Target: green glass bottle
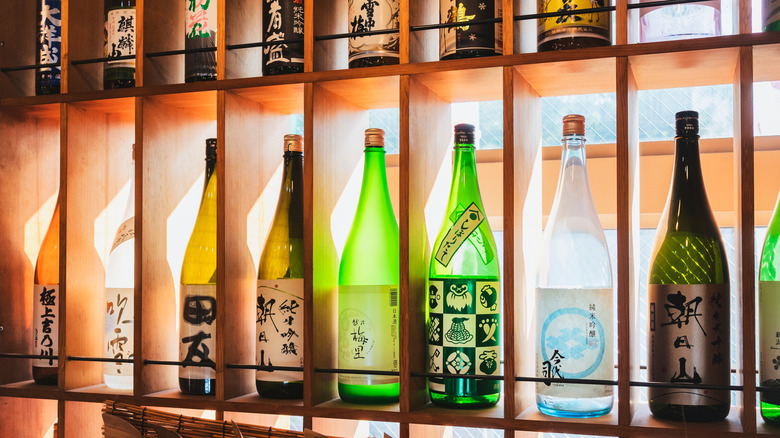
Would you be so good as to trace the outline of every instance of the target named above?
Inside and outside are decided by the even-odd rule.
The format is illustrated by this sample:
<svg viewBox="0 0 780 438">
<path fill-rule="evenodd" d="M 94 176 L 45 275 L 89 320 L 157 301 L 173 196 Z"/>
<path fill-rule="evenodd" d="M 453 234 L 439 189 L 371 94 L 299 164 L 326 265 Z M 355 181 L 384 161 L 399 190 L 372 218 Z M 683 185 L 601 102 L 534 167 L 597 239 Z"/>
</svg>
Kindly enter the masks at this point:
<svg viewBox="0 0 780 438">
<path fill-rule="evenodd" d="M 730 384 L 730 294 L 728 265 L 721 236 L 710 207 L 702 178 L 698 141 L 698 113 L 694 111 L 683 111 L 676 114 L 675 160 L 671 186 L 665 209 L 659 224 L 650 269 L 648 291 L 648 375 L 650 381 L 678 385 L 674 388 L 648 388 L 649 407 L 652 413 L 661 418 L 684 421 L 718 421 L 729 415 L 730 391 L 691 389 L 684 386 L 697 384 L 726 386 Z"/>
<path fill-rule="evenodd" d="M 758 320 L 759 381 L 761 387 L 777 388 L 770 391 L 764 391 L 760 393 L 760 406 L 761 414 L 765 421 L 780 425 L 780 320 L 778 316 L 780 312 L 780 278 L 778 274 L 780 270 L 780 208 L 780 197 L 779 197 L 769 224 L 762 251 L 759 276 L 758 301 L 759 322 Z"/>
<path fill-rule="evenodd" d="M 195 225 L 185 252 L 181 273 L 180 292 L 180 306 L 181 310 L 179 356 L 181 362 L 194 362 L 209 366 L 179 366 L 179 384 L 182 392 L 190 394 L 207 395 L 214 394 L 216 379 L 215 367 L 216 351 L 216 289 L 217 245 L 217 176 L 214 172 L 217 158 L 217 139 L 211 138 L 206 140 L 206 168 L 203 194 Z"/>
<path fill-rule="evenodd" d="M 303 145 L 301 135 L 289 134 L 284 137 L 284 168 L 280 193 L 273 222 L 260 259 L 257 288 L 257 311 L 256 364 L 266 366 L 303 367 L 303 322 L 304 318 L 303 297 L 304 256 L 303 249 L 304 230 L 303 221 Z M 273 370 L 275 371 L 258 370 L 256 374 L 256 386 L 260 397 L 283 399 L 297 399 L 303 397 L 303 372 Z"/>
<path fill-rule="evenodd" d="M 367 129 L 365 133 L 365 160 L 362 184 L 356 214 L 343 250 L 339 272 L 338 305 L 338 369 L 390 371 L 399 371 L 398 300 L 399 270 L 399 229 L 392 207 L 387 182 L 385 163 L 384 132 L 380 129 Z M 356 403 L 388 403 L 397 402 L 399 397 L 399 376 L 389 376 L 340 373 L 338 377 L 338 392 L 343 400 Z"/>
<path fill-rule="evenodd" d="M 473 375 L 498 375 L 500 371 L 500 272 L 495 243 L 484 209 L 477 180 L 474 150 L 474 125 L 460 124 L 455 126 L 455 158 L 449 199 L 443 223 L 433 248 L 427 284 L 428 298 L 426 305 L 426 315 L 429 373 Z M 429 394 L 435 404 L 450 407 L 484 407 L 496 404 L 500 396 L 500 382 L 495 380 L 447 378 L 430 378 L 428 382 Z"/>
</svg>

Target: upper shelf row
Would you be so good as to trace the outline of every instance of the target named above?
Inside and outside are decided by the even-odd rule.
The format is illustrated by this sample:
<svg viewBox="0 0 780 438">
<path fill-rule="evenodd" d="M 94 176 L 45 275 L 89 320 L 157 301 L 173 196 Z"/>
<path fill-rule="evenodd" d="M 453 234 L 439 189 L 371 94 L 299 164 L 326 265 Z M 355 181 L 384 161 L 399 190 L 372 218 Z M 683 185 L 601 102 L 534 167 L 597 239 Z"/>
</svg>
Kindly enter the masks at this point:
<svg viewBox="0 0 780 438">
<path fill-rule="evenodd" d="M 741 13 L 733 29 L 723 29 L 723 33 L 737 35 L 681 41 L 635 44 L 626 44 L 637 40 L 639 12 L 623 0 L 618 0 L 610 13 L 614 46 L 536 53 L 536 2 L 513 0 L 496 0 L 502 7 L 503 56 L 439 62 L 439 29 L 422 29 L 418 27 L 439 23 L 439 2 L 400 0 L 398 41 L 401 65 L 368 69 L 348 69 L 348 38 L 329 39 L 348 30 L 348 0 L 300 0 L 306 12 L 304 39 L 304 73 L 284 76 L 261 77 L 262 47 L 238 47 L 262 42 L 262 1 L 236 0 L 229 2 L 217 2 L 217 29 L 226 29 L 216 33 L 217 78 L 224 80 L 187 87 L 180 91 L 251 87 L 282 83 L 297 83 L 404 74 L 433 73 L 516 65 L 541 95 L 579 94 L 614 90 L 614 58 L 620 56 L 634 57 L 635 75 L 640 89 L 668 87 L 663 75 L 670 68 L 682 70 L 696 68 L 693 81 L 678 81 L 680 86 L 732 82 L 738 46 L 754 46 L 766 52 L 754 56 L 756 60 L 776 59 L 780 33 L 750 34 L 751 5 L 749 0 L 734 0 L 733 10 Z M 185 10 L 183 1 L 145 3 L 138 0 L 136 8 L 136 88 L 112 93 L 93 93 L 103 89 L 104 27 L 103 0 L 62 0 L 62 33 L 61 37 L 62 91 L 70 96 L 65 101 L 171 92 L 170 85 L 184 82 L 184 34 Z M 30 2 L 16 2 L 0 18 L 0 96 L 3 104 L 13 104 L 13 99 L 35 95 L 35 69 L 16 69 L 37 64 L 36 43 L 36 5 Z M 757 60 L 756 80 L 773 80 L 770 65 L 763 71 Z M 585 77 L 571 81 L 555 80 L 560 74 Z M 60 101 L 60 96 L 41 101 Z M 671 55 L 659 60 L 655 55 Z M 161 85 L 166 91 L 156 90 Z"/>
</svg>

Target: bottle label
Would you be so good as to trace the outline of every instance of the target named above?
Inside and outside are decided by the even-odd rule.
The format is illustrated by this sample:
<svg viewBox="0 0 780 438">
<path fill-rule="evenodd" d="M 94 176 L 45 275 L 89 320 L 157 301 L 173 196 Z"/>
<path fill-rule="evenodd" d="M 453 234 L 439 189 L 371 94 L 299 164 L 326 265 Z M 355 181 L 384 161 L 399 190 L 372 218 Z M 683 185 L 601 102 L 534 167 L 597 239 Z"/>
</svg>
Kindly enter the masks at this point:
<svg viewBox="0 0 780 438">
<path fill-rule="evenodd" d="M 428 282 L 428 325 L 427 329 L 428 351 L 428 373 L 435 373 L 469 375 L 498 375 L 500 371 L 500 335 L 501 331 L 500 314 L 500 282 L 493 279 L 467 278 L 439 278 L 431 277 Z M 476 381 L 477 391 L 481 394 L 490 394 L 498 392 L 500 388 L 500 381 Z M 432 392 L 446 393 L 446 380 L 442 378 L 429 378 L 429 387 Z"/>
<path fill-rule="evenodd" d="M 213 33 L 216 33 L 217 19 L 217 0 L 186 0 L 185 28 L 187 38 L 206 38 L 211 37 Z"/>
<path fill-rule="evenodd" d="M 106 307 L 104 331 L 104 356 L 108 358 L 133 359 L 134 333 L 134 288 L 106 288 Z M 133 375 L 133 363 L 104 363 L 104 375 L 121 377 Z"/>
<path fill-rule="evenodd" d="M 358 33 L 399 28 L 398 18 L 399 14 L 399 0 L 349 0 L 349 14 L 348 33 Z M 399 33 L 367 36 L 349 38 L 349 62 L 366 57 L 398 57 L 399 43 Z"/>
<path fill-rule="evenodd" d="M 449 219 L 454 221 L 435 254 L 434 259 L 446 267 L 454 256 L 462 244 L 467 240 L 471 243 L 479 254 L 483 262 L 486 264 L 492 261 L 494 256 L 493 250 L 485 243 L 485 237 L 479 229 L 479 225 L 483 222 L 485 218 L 484 214 L 475 203 L 471 203 L 468 207 L 464 208 L 459 205 L 455 211 L 451 214 Z"/>
<path fill-rule="evenodd" d="M 40 64 L 51 64 L 60 62 L 61 38 L 61 0 L 39 0 L 41 6 L 38 24 L 39 40 L 39 58 L 38 60 Z M 59 86 L 61 67 L 44 67 L 40 68 L 38 74 L 40 79 L 41 85 L 50 86 Z"/>
<path fill-rule="evenodd" d="M 215 379 L 216 339 L 216 285 L 182 285 L 180 287 L 180 304 L 181 310 L 179 359 L 183 362 L 194 362 L 210 366 L 184 366 L 179 368 L 179 378 L 203 380 L 208 379 Z"/>
<path fill-rule="evenodd" d="M 760 281 L 758 290 L 759 334 L 759 385 L 780 388 L 780 319 L 778 315 L 780 311 L 780 281 Z M 780 391 L 764 392 L 760 395 L 762 400 L 776 404 L 780 404 Z"/>
<path fill-rule="evenodd" d="M 609 12 L 600 12 L 569 15 L 564 15 L 542 18 L 538 19 L 538 44 L 551 40 L 579 36 L 610 40 L 610 21 Z M 538 11 L 542 13 L 565 12 L 580 9 L 600 8 L 605 6 L 605 0 L 539 0 Z"/>
<path fill-rule="evenodd" d="M 609 380 L 613 379 L 614 370 L 613 323 L 613 292 L 612 288 L 580 289 L 536 288 L 536 314 L 537 322 L 536 359 L 537 377 L 554 379 L 550 384 L 537 383 L 537 394 L 552 397 L 577 398 L 591 398 L 612 396 L 613 387 L 609 385 L 588 385 L 566 384 L 564 379 L 588 379 Z"/>
<path fill-rule="evenodd" d="M 264 32 L 264 41 L 268 42 L 303 38 L 304 28 L 304 0 L 264 0 L 263 14 Z M 264 65 L 269 66 L 278 64 L 303 63 L 303 42 L 291 44 L 286 43 L 274 44 L 263 48 L 264 57 Z"/>
<path fill-rule="evenodd" d="M 33 316 L 33 354 L 37 354 L 43 356 L 58 356 L 59 309 L 60 299 L 58 285 L 44 285 L 34 284 L 34 291 Z M 57 360 L 49 358 L 47 359 L 36 359 L 32 361 L 33 366 L 40 367 L 57 367 Z"/>
<path fill-rule="evenodd" d="M 108 11 L 105 24 L 106 39 L 105 46 L 105 57 L 112 58 L 129 55 L 135 55 L 135 23 L 136 11 L 133 7 L 126 9 L 115 9 Z M 106 62 L 109 66 L 116 67 L 135 68 L 135 59 L 128 60 L 118 60 Z"/>
<path fill-rule="evenodd" d="M 256 309 L 257 313 L 257 335 L 256 360 L 258 365 L 265 366 L 303 367 L 303 324 L 304 318 L 303 295 L 303 279 L 279 279 L 277 280 L 258 280 Z M 257 380 L 282 382 L 287 381 L 303 381 L 303 373 L 292 371 L 268 371 L 258 370 L 256 376 Z"/>
<path fill-rule="evenodd" d="M 125 242 L 129 240 L 134 239 L 134 217 L 131 217 L 122 223 L 117 230 L 113 244 L 110 252 L 112 252 L 120 245 Z"/>
<path fill-rule="evenodd" d="M 399 371 L 399 328 L 398 285 L 354 285 L 350 286 L 340 285 L 338 292 L 339 307 L 338 330 L 339 369 L 390 371 Z M 338 377 L 339 383 L 354 385 L 367 385 L 399 383 L 399 376 L 385 376 L 350 374 L 340 373 Z"/>
<path fill-rule="evenodd" d="M 495 24 L 482 24 L 445 28 L 440 30 L 440 58 L 453 54 L 458 50 L 493 50 L 497 54 L 503 54 L 503 46 L 502 23 Z M 480 20 L 502 17 L 502 2 L 491 0 L 440 0 L 440 23 L 453 23 L 474 20 Z"/>
<path fill-rule="evenodd" d="M 762 13 L 763 19 L 763 26 L 765 27 L 775 22 L 780 21 L 780 0 L 765 0 L 762 5 L 763 7 Z"/>
<path fill-rule="evenodd" d="M 730 299 L 729 284 L 666 285 L 650 284 L 648 288 L 648 303 L 649 307 L 648 328 L 650 339 L 648 347 L 648 374 L 650 382 L 661 382 L 679 385 L 683 388 L 649 388 L 649 396 L 654 402 L 687 405 L 708 405 L 730 403 L 729 391 L 702 390 L 685 388 L 685 384 L 730 385 Z"/>
</svg>

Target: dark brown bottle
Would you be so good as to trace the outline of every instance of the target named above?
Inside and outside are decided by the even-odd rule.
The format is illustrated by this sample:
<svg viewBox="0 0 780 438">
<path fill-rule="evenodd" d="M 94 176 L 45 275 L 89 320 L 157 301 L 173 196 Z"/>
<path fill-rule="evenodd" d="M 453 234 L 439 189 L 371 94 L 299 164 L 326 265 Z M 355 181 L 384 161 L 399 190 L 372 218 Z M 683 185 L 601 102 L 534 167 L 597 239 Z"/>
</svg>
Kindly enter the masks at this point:
<svg viewBox="0 0 780 438">
<path fill-rule="evenodd" d="M 135 55 L 135 43 L 136 35 L 135 31 L 137 22 L 136 17 L 135 0 L 105 0 L 104 7 L 104 15 L 105 57 L 110 59 L 122 56 Z M 126 88 L 135 86 L 135 59 L 127 60 L 108 60 L 104 65 L 104 76 L 103 81 L 104 89 Z"/>
<path fill-rule="evenodd" d="M 442 60 L 501 55 L 503 50 L 502 26 L 499 22 L 495 24 L 471 24 L 463 26 L 444 28 L 440 30 L 440 59 Z M 480 20 L 496 18 L 502 15 L 502 0 L 440 0 L 441 23 L 454 23 L 475 20 Z"/>
<path fill-rule="evenodd" d="M 304 23 L 304 0 L 271 0 L 262 2 L 263 6 L 263 41 L 268 42 L 300 39 L 300 43 L 291 43 L 287 42 L 269 45 L 263 48 L 263 63 L 262 68 L 263 76 L 303 72 L 304 49 L 303 45 Z"/>
<path fill-rule="evenodd" d="M 564 15 L 542 18 L 538 19 L 538 52 L 546 51 L 607 46 L 611 44 L 610 12 L 599 12 L 568 15 Z M 539 0 L 538 13 L 565 12 L 577 9 L 578 10 L 605 7 L 605 0 Z"/>
</svg>

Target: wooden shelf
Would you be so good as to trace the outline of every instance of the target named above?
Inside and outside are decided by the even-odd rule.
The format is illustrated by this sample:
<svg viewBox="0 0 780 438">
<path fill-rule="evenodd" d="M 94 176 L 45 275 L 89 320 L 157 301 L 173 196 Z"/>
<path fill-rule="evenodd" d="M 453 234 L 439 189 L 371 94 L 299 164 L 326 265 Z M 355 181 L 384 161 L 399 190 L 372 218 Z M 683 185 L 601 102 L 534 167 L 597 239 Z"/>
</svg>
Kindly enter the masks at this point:
<svg viewBox="0 0 780 438">
<path fill-rule="evenodd" d="M 750 1 L 737 0 L 741 33 L 719 37 L 640 44 L 627 43 L 636 29 L 636 13 L 617 1 L 614 21 L 617 45 L 589 49 L 535 53 L 535 21 L 512 22 L 511 16 L 536 12 L 533 2 L 504 0 L 504 55 L 438 62 L 438 31 L 410 32 L 409 26 L 437 22 L 439 14 L 437 2 L 401 0 L 400 65 L 348 70 L 346 40 L 315 40 L 347 30 L 345 0 L 305 0 L 306 22 L 304 73 L 265 77 L 260 74 L 261 49 L 226 50 L 225 45 L 260 41 L 260 5 L 249 0 L 221 3 L 217 20 L 228 31 L 218 33 L 218 81 L 183 84 L 183 55 L 148 57 L 149 53 L 183 49 L 183 9 L 175 2 L 138 2 L 137 88 L 102 90 L 102 63 L 73 65 L 71 61 L 99 57 L 103 51 L 101 0 L 69 1 L 63 45 L 63 95 L 34 96 L 34 70 L 0 73 L 0 208 L 0 236 L 4 236 L 0 267 L 0 283 L 6 300 L 0 308 L 0 352 L 31 353 L 28 316 L 35 259 L 60 189 L 64 194 L 61 289 L 65 297 L 60 356 L 100 356 L 103 324 L 101 310 L 104 263 L 130 178 L 130 144 L 136 144 L 136 245 L 135 386 L 133 391 L 113 391 L 103 385 L 100 363 L 60 361 L 60 385 L 54 388 L 31 383 L 30 360 L 0 359 L 0 436 L 40 438 L 58 418 L 59 437 L 90 438 L 100 435 L 100 405 L 107 399 L 171 409 L 214 410 L 225 417 L 261 414 L 302 416 L 306 427 L 329 421 L 371 420 L 398 423 L 401 438 L 423 433 L 440 434 L 442 425 L 499 429 L 508 437 L 524 431 L 614 436 L 755 437 L 779 433 L 755 412 L 755 312 L 753 227 L 756 204 L 765 210 L 772 200 L 754 198 L 753 178 L 770 173 L 772 163 L 755 163 L 754 149 L 776 151 L 777 147 L 753 138 L 752 83 L 780 80 L 780 32 L 749 34 Z M 734 141 L 713 143 L 710 152 L 733 154 L 737 243 L 740 338 L 736 339 L 743 389 L 727 421 L 710 425 L 663 422 L 652 417 L 628 382 L 638 376 L 637 318 L 638 252 L 640 155 L 637 92 L 704 85 L 732 85 L 735 93 Z M 515 382 L 514 375 L 535 375 L 534 357 L 526 350 L 533 337 L 533 303 L 530 282 L 542 221 L 541 159 L 555 158 L 555 150 L 540 151 L 542 97 L 613 93 L 618 104 L 602 111 L 614 114 L 617 143 L 590 150 L 605 160 L 592 167 L 617 175 L 616 181 L 599 193 L 618 230 L 618 346 L 621 352 L 613 413 L 597 419 L 561 419 L 541 415 L 535 407 L 533 384 Z M 419 336 L 424 330 L 425 275 L 429 256 L 428 226 L 442 216 L 444 207 L 435 205 L 449 172 L 452 104 L 457 102 L 502 100 L 504 149 L 495 153 L 483 178 L 491 188 L 488 215 L 499 220 L 504 237 L 504 379 L 500 404 L 487 410 L 454 410 L 435 407 L 428 402 L 425 379 L 411 376 L 428 370 Z M 336 374 L 316 373 L 314 368 L 335 368 L 338 364 L 330 341 L 336 334 L 338 251 L 333 235 L 343 234 L 350 223 L 333 220 L 334 211 L 350 216 L 344 205 L 356 201 L 355 184 L 362 165 L 360 152 L 369 109 L 398 108 L 399 154 L 391 160 L 392 195 L 401 233 L 401 401 L 389 406 L 356 406 L 337 399 Z M 305 313 L 305 399 L 292 401 L 263 400 L 255 393 L 254 372 L 226 367 L 255 361 L 254 307 L 257 263 L 278 194 L 282 139 L 297 114 L 303 114 L 305 139 L 306 239 L 305 306 L 316 311 Z M 176 301 L 179 268 L 202 188 L 204 139 L 218 138 L 218 318 L 217 391 L 211 398 L 179 393 L 175 366 L 144 365 L 145 360 L 177 360 Z M 16 1 L 0 18 L 0 68 L 34 64 L 35 5 Z M 644 155 L 666 154 L 665 145 L 645 145 Z M 13 418 L 29 418 L 24 429 Z"/>
</svg>

